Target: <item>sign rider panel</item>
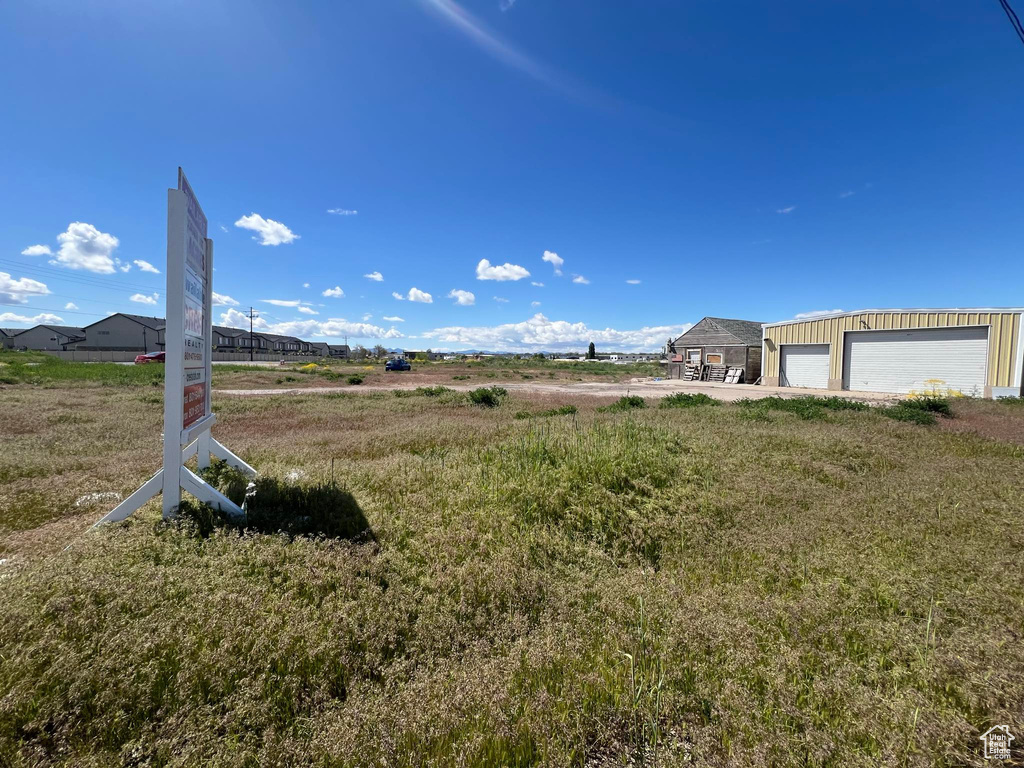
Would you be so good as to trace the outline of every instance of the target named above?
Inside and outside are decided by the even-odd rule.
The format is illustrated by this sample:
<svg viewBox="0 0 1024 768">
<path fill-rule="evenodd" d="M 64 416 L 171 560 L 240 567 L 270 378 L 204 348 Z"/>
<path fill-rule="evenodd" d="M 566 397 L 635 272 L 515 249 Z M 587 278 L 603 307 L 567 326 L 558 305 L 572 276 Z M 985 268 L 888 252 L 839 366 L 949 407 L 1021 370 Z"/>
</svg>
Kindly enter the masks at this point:
<svg viewBox="0 0 1024 768">
<path fill-rule="evenodd" d="M 179 168 L 178 189 L 184 193 L 186 200 L 183 302 L 184 359 L 183 394 L 184 404 L 182 426 L 187 428 L 208 414 L 209 392 L 205 374 L 209 350 L 205 349 L 206 324 L 205 309 L 207 302 L 207 220 L 190 185 L 183 172 Z"/>
</svg>

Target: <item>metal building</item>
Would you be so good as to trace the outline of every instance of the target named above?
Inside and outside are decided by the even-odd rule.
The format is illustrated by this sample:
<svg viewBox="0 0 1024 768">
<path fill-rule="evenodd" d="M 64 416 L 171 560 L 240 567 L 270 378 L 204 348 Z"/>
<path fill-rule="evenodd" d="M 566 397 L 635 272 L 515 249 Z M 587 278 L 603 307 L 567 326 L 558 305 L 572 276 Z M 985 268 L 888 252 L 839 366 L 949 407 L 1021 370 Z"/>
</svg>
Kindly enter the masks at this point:
<svg viewBox="0 0 1024 768">
<path fill-rule="evenodd" d="M 1021 396 L 1024 343 L 1021 308 L 954 308 L 950 309 L 916 309 L 864 310 L 765 325 L 763 332 L 763 384 L 770 385 L 909 394 L 932 392 L 987 397 Z"/>
</svg>

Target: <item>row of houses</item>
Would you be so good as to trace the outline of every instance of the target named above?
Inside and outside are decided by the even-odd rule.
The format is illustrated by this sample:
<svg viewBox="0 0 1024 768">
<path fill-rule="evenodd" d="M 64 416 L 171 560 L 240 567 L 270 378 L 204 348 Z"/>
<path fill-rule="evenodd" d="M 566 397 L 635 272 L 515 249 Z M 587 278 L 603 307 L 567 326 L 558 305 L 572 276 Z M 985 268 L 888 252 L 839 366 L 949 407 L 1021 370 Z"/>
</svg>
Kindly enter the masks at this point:
<svg viewBox="0 0 1024 768">
<path fill-rule="evenodd" d="M 38 325 L 29 329 L 0 328 L 0 342 L 6 348 L 44 351 L 155 352 L 164 350 L 166 321 L 162 318 L 121 313 L 117 313 L 84 327 L 76 327 L 57 325 Z M 221 326 L 213 326 L 213 351 L 225 353 L 250 353 L 292 355 L 305 355 L 348 359 L 350 346 L 308 341 L 292 336 L 249 331 Z"/>
<path fill-rule="evenodd" d="M 991 398 L 1024 396 L 1024 308 L 951 308 L 947 309 L 878 309 L 831 313 L 815 317 L 774 323 L 707 317 L 667 344 L 668 372 L 671 378 L 706 378 L 723 370 L 737 372 L 731 380 L 773 386 L 905 394 L 939 392 Z"/>
</svg>

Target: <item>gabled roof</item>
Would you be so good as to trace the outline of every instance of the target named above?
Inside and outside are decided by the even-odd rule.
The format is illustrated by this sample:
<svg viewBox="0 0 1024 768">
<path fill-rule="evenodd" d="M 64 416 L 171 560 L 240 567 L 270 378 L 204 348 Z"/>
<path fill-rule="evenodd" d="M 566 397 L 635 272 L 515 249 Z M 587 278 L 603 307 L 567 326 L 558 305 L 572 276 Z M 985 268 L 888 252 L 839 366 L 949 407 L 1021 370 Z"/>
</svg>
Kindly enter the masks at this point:
<svg viewBox="0 0 1024 768">
<path fill-rule="evenodd" d="M 9 337 L 11 337 L 28 329 L 23 328 L 0 328 L 0 334 Z"/>
<path fill-rule="evenodd" d="M 711 317 L 705 317 L 685 333 L 679 336 L 674 343 L 685 340 L 686 336 L 692 332 L 696 335 L 702 331 L 709 329 L 717 329 L 726 333 L 736 339 L 736 343 L 752 346 L 760 346 L 762 342 L 762 329 L 763 323 L 759 322 L 735 319 Z"/>
<path fill-rule="evenodd" d="M 40 324 L 35 328 L 45 328 L 59 334 L 70 337 L 84 337 L 84 329 L 80 327 L 76 327 L 53 325 L 44 325 Z"/>
<path fill-rule="evenodd" d="M 265 338 L 272 341 L 288 341 L 301 342 L 302 340 L 297 337 L 285 335 L 272 334 L 261 331 L 261 335 Z"/>
<path fill-rule="evenodd" d="M 166 325 L 166 320 L 161 318 L 122 313 L 115 313 L 84 327 L 88 328 L 108 320 L 113 317 L 121 316 L 131 320 L 153 330 L 163 330 Z"/>
<path fill-rule="evenodd" d="M 244 329 L 235 328 L 216 325 L 212 325 L 212 331 L 222 336 L 232 337 L 236 337 L 244 334 L 248 335 L 249 331 Z"/>
</svg>

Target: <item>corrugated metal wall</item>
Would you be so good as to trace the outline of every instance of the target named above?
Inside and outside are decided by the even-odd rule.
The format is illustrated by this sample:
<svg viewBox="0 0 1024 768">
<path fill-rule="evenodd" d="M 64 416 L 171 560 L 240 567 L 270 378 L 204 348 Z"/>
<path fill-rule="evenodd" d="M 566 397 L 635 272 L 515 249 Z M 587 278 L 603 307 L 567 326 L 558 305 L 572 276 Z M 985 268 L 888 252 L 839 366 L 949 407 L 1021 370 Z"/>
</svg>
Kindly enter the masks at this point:
<svg viewBox="0 0 1024 768">
<path fill-rule="evenodd" d="M 766 343 L 762 374 L 773 378 L 779 375 L 779 344 L 831 343 L 830 368 L 830 379 L 841 379 L 843 374 L 843 330 L 873 330 L 962 326 L 990 326 L 988 370 L 988 386 L 1001 387 L 1014 386 L 1016 354 L 1020 331 L 1020 314 L 1004 312 L 869 312 L 837 317 L 829 317 L 765 328 Z"/>
</svg>

